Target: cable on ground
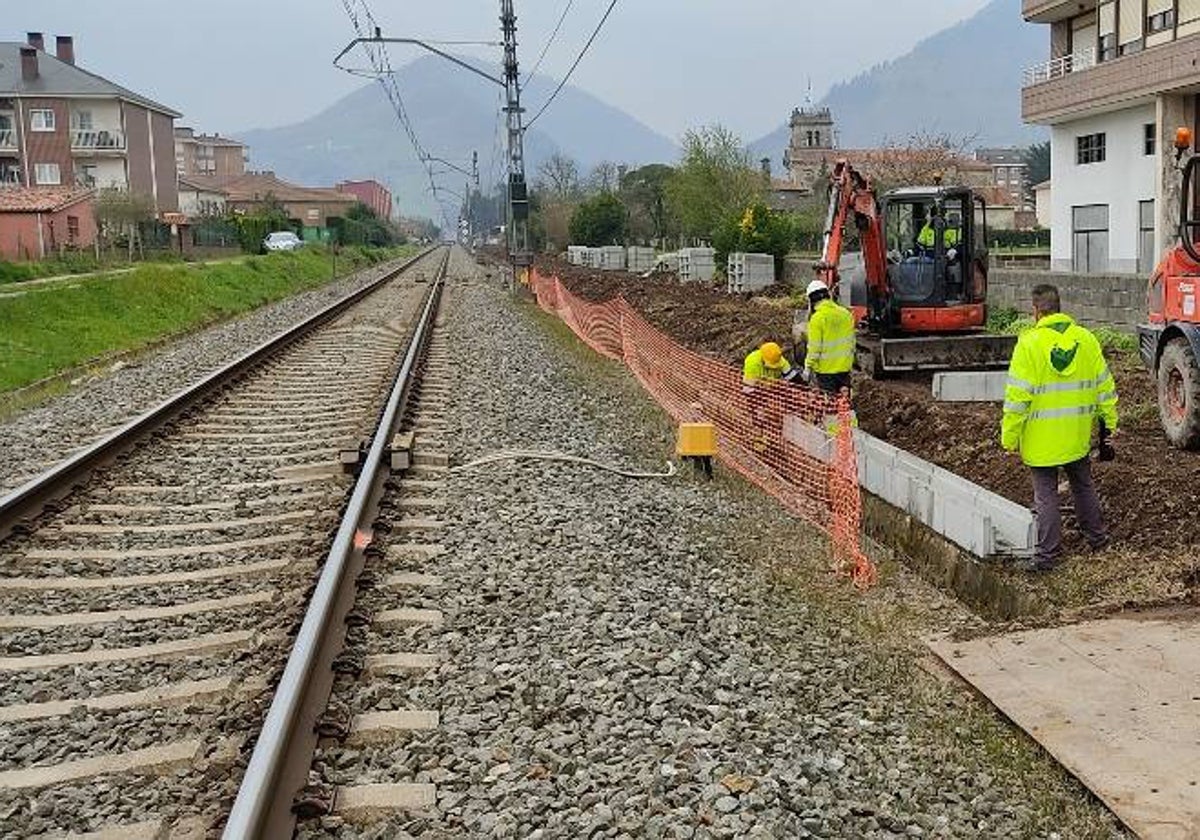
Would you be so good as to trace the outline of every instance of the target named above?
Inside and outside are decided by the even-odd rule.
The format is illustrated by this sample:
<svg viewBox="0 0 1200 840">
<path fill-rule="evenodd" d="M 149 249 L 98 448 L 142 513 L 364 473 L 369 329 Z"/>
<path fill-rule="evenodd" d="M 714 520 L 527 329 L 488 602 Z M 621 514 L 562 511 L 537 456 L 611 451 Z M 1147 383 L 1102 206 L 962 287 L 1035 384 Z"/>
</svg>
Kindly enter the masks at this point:
<svg viewBox="0 0 1200 840">
<path fill-rule="evenodd" d="M 577 464 L 591 467 L 632 479 L 670 478 L 678 474 L 675 464 L 668 461 L 666 471 L 661 473 L 626 470 L 611 464 L 591 459 L 559 452 L 536 450 L 505 450 L 488 455 L 471 462 L 453 467 L 452 472 L 463 471 L 506 461 L 517 460 L 529 460 L 550 461 Z"/>
</svg>

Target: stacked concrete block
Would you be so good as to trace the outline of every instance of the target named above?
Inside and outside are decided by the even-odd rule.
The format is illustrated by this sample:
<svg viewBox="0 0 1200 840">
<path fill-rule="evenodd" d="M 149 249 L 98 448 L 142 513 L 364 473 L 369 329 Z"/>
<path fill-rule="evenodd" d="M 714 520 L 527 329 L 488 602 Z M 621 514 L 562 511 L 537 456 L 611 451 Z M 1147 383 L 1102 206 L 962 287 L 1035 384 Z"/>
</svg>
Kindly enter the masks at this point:
<svg viewBox="0 0 1200 840">
<path fill-rule="evenodd" d="M 626 254 L 624 246 L 604 246 L 599 248 L 593 249 L 595 262 L 594 267 L 604 271 L 625 270 Z"/>
<path fill-rule="evenodd" d="M 727 292 L 731 294 L 759 291 L 775 284 L 775 268 L 774 257 L 769 254 L 734 252 L 729 255 L 727 262 Z"/>
<path fill-rule="evenodd" d="M 678 251 L 679 265 L 679 277 L 682 282 L 711 282 L 715 274 L 715 251 L 711 248 L 685 248 Z"/>
<path fill-rule="evenodd" d="M 598 256 L 598 249 L 587 247 L 582 250 L 580 254 L 581 258 L 581 266 L 589 268 L 597 268 Z"/>
<path fill-rule="evenodd" d="M 656 258 L 655 249 L 647 247 L 631 246 L 627 250 L 627 267 L 630 272 L 639 273 L 650 271 L 655 267 Z"/>
<path fill-rule="evenodd" d="M 659 255 L 655 263 L 656 267 L 662 270 L 670 272 L 679 272 L 679 254 L 676 252 L 670 252 Z"/>
<path fill-rule="evenodd" d="M 587 246 L 570 245 L 567 250 L 568 262 L 574 265 L 584 265 L 584 255 L 588 250 Z"/>
</svg>

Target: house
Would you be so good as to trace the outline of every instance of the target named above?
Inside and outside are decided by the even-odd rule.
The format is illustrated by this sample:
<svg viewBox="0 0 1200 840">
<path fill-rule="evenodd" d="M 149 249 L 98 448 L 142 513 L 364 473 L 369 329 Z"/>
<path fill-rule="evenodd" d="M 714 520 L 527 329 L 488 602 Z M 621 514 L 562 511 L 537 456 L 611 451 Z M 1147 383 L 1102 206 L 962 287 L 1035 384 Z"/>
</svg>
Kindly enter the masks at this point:
<svg viewBox="0 0 1200 840">
<path fill-rule="evenodd" d="M 1047 180 L 1033 186 L 1032 189 L 1035 195 L 1036 217 L 1038 226 L 1044 228 L 1052 228 L 1052 196 L 1051 181 Z"/>
<path fill-rule="evenodd" d="M 878 181 L 885 181 L 905 173 L 919 173 L 917 177 L 932 180 L 934 174 L 940 175 L 944 183 L 976 187 L 992 186 L 994 170 L 990 164 L 968 158 L 951 150 L 935 146 L 928 148 L 904 148 L 843 149 L 836 146 L 836 125 L 828 108 L 794 109 L 790 120 L 791 138 L 783 160 L 791 185 L 812 195 L 821 180 L 833 167 L 838 160 L 844 159 L 857 169 Z"/>
<path fill-rule="evenodd" d="M 180 175 L 178 179 L 179 189 L 179 211 L 189 219 L 210 216 L 223 216 L 226 211 L 228 196 L 227 191 L 218 185 L 215 179 L 211 179 L 200 176 L 188 176 Z"/>
<path fill-rule="evenodd" d="M 237 141 L 214 134 L 196 134 L 193 128 L 180 126 L 174 129 L 174 143 L 176 172 L 181 177 L 201 176 L 225 181 L 245 174 L 248 157 L 248 147 Z"/>
<path fill-rule="evenodd" d="M 393 201 L 392 194 L 385 186 L 374 180 L 362 180 L 358 181 L 343 181 L 337 184 L 335 190 L 357 196 L 360 202 L 373 210 L 378 217 L 386 221 L 390 221 L 392 216 Z"/>
<path fill-rule="evenodd" d="M 975 150 L 974 160 L 990 165 L 992 169 L 992 185 L 1004 188 L 1009 194 L 1008 203 L 1020 209 L 1031 209 L 1028 193 L 1028 176 L 1029 168 L 1024 158 L 1024 150 L 1013 147 L 1008 148 L 983 148 Z"/>
<path fill-rule="evenodd" d="M 1053 270 L 1087 273 L 1150 273 L 1159 257 L 1176 238 L 1180 182 L 1173 145 L 1177 127 L 1197 128 L 1197 90 L 1200 86 L 1200 0 L 1021 0 L 1024 19 L 1047 27 L 1048 59 L 1024 71 L 1022 109 L 1025 121 L 1051 127 L 1053 188 L 1050 192 Z"/>
<path fill-rule="evenodd" d="M 0 42 L 0 184 L 34 187 L 117 187 L 146 196 L 157 214 L 178 210 L 173 134 L 174 121 L 180 113 L 77 66 L 73 37 L 57 36 L 54 55 L 46 52 L 42 33 L 29 33 L 25 43 Z"/>
<path fill-rule="evenodd" d="M 81 248 L 93 245 L 96 238 L 96 224 L 92 203 L 95 193 L 91 189 L 72 186 L 53 186 L 29 187 L 16 185 L 0 188 L 0 258 L 11 260 L 39 259 L 65 248 Z"/>
<path fill-rule="evenodd" d="M 343 216 L 360 201 L 357 196 L 334 189 L 297 186 L 279 178 L 272 171 L 249 172 L 240 177 L 218 184 L 226 195 L 226 205 L 230 211 L 237 213 L 253 213 L 272 200 L 282 206 L 290 219 L 301 228 L 305 240 L 322 241 L 329 238 L 330 221 Z"/>
</svg>

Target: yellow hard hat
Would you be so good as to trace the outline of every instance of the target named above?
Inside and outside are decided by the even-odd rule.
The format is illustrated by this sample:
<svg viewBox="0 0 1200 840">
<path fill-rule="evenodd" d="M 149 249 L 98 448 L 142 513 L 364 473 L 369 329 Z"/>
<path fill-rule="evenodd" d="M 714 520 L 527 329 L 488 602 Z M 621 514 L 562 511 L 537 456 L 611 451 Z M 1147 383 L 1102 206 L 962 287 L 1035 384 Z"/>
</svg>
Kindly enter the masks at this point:
<svg viewBox="0 0 1200 840">
<path fill-rule="evenodd" d="M 768 367 L 775 368 L 782 366 L 782 350 L 780 346 L 773 342 L 768 342 L 759 347 L 763 361 Z"/>
</svg>

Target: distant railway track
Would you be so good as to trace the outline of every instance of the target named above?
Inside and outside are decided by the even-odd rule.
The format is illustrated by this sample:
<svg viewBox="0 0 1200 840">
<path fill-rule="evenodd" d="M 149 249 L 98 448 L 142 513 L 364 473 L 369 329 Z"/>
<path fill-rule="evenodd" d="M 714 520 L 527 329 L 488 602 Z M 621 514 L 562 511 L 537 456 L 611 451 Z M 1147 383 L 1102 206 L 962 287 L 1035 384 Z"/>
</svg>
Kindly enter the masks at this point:
<svg viewBox="0 0 1200 840">
<path fill-rule="evenodd" d="M 0 838 L 113 830 L 113 837 L 201 836 L 230 817 L 228 836 L 277 836 L 273 827 L 288 821 L 313 748 L 306 733 L 329 691 L 328 661 L 341 649 L 341 619 L 353 598 L 355 576 L 388 472 L 392 439 L 402 419 L 433 324 L 450 250 L 432 249 L 241 358 L 0 500 L 0 673 Z"/>
</svg>

